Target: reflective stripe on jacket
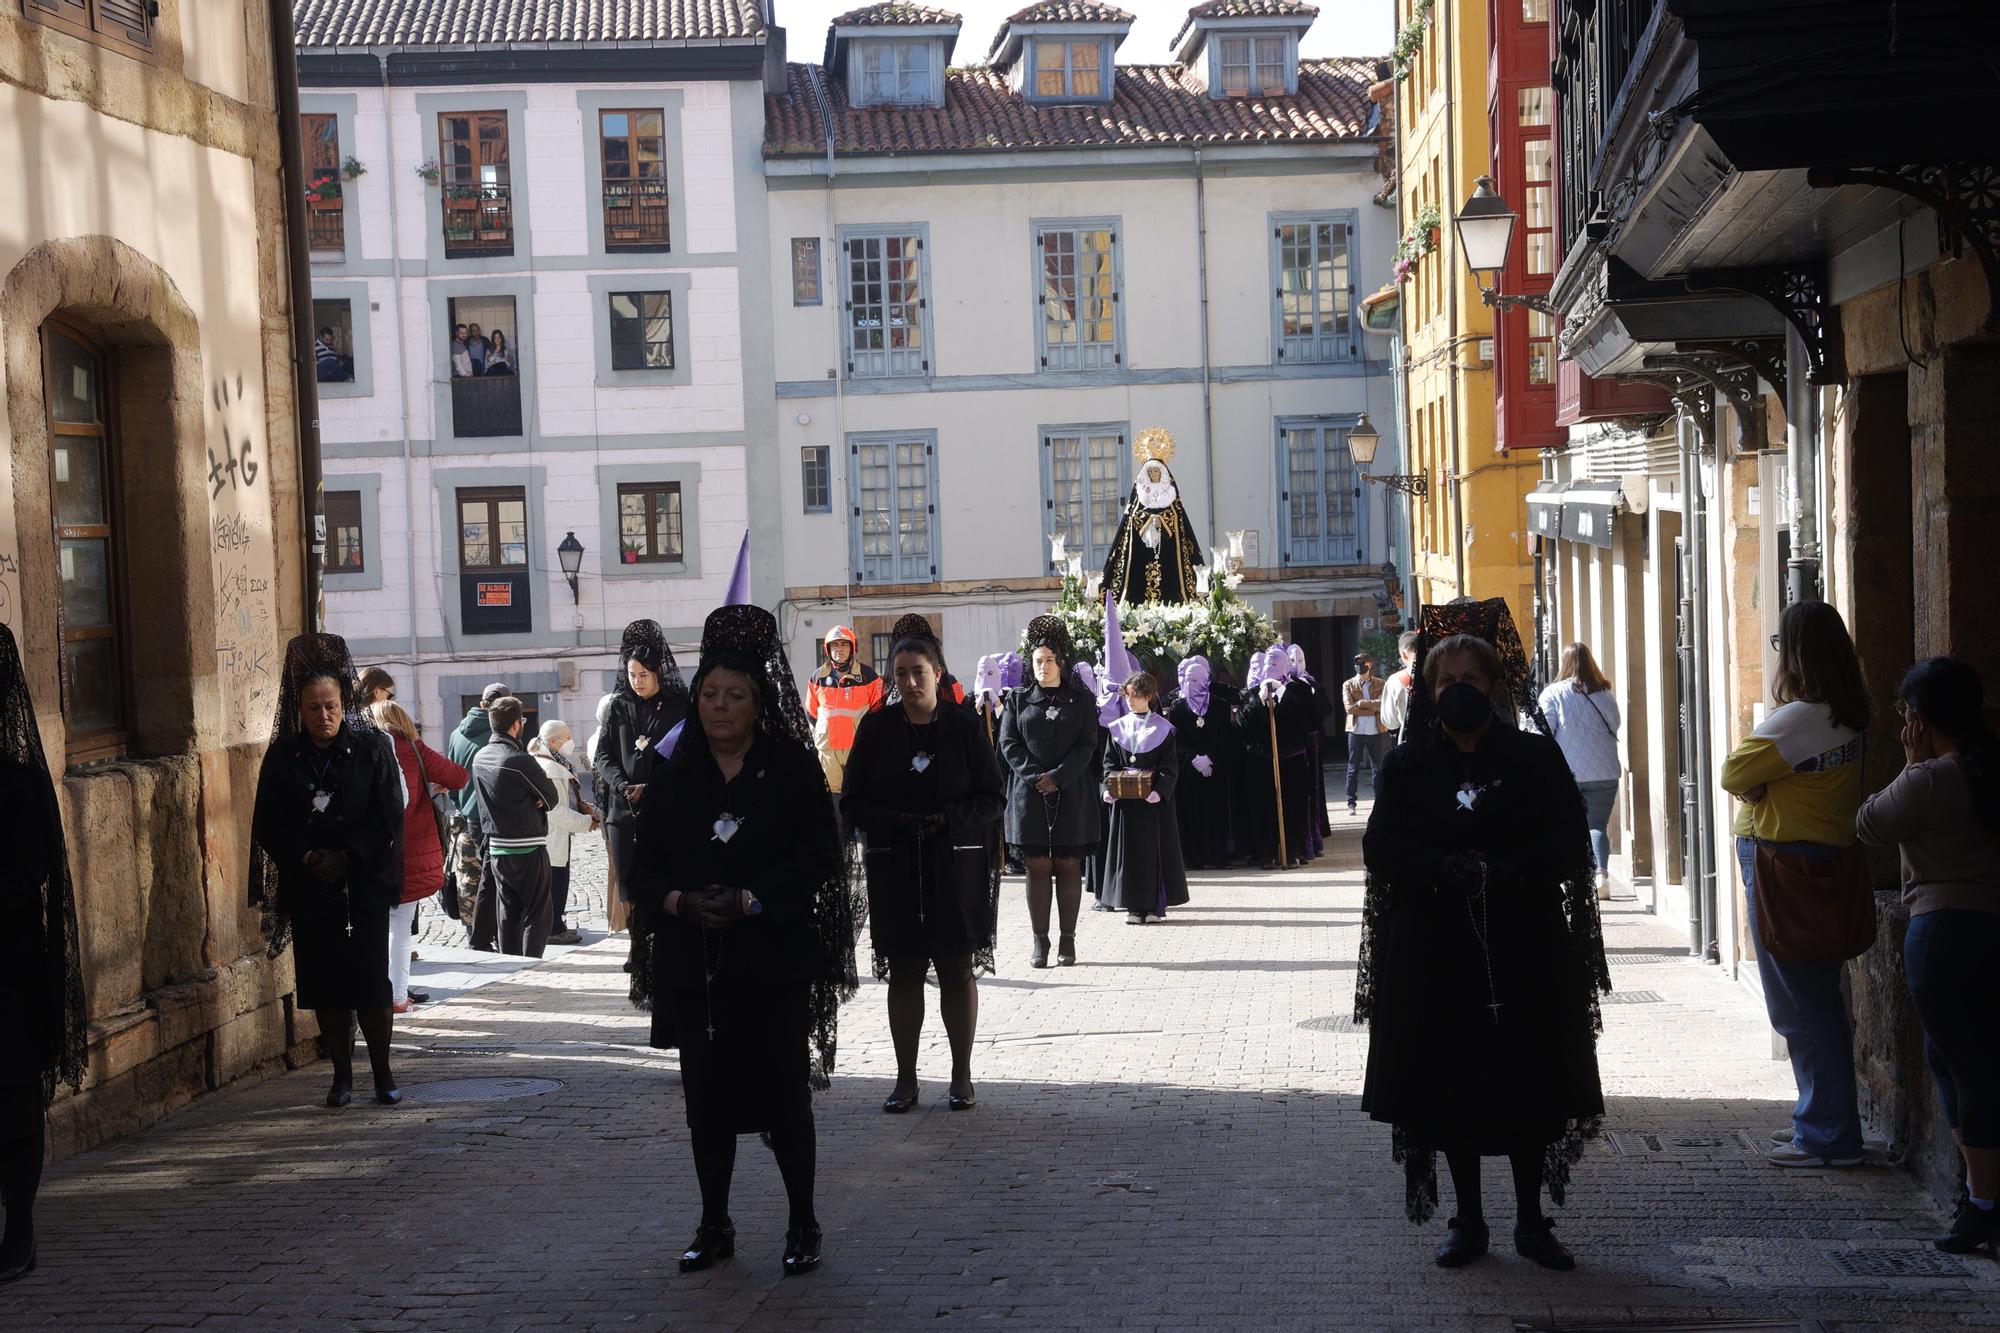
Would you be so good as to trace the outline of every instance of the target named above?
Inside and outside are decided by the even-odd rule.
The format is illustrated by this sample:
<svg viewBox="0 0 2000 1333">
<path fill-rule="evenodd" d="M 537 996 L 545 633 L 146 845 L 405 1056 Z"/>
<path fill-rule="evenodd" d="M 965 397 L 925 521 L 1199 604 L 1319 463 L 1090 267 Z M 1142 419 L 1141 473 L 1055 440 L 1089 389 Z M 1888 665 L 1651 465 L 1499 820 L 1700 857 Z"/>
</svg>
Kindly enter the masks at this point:
<svg viewBox="0 0 2000 1333">
<path fill-rule="evenodd" d="M 814 740 L 830 789 L 840 791 L 847 753 L 851 750 L 860 719 L 881 706 L 886 693 L 885 682 L 865 663 L 856 671 L 835 672 L 831 667 L 815 675 L 807 685 L 806 712 L 814 719 Z"/>
</svg>

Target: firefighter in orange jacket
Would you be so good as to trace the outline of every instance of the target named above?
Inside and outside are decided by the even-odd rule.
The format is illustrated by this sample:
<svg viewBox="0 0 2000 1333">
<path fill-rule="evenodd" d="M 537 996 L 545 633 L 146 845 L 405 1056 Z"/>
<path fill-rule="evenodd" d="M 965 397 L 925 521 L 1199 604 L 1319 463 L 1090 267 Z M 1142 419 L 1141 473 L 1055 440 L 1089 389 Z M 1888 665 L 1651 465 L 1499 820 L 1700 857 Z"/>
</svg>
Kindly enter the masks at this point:
<svg viewBox="0 0 2000 1333">
<path fill-rule="evenodd" d="M 828 663 L 808 682 L 806 704 L 808 714 L 814 719 L 814 740 L 828 785 L 836 795 L 841 791 L 846 763 L 860 718 L 882 705 L 887 687 L 872 667 L 857 661 L 858 638 L 852 629 L 838 624 L 827 633 L 824 644 Z"/>
</svg>

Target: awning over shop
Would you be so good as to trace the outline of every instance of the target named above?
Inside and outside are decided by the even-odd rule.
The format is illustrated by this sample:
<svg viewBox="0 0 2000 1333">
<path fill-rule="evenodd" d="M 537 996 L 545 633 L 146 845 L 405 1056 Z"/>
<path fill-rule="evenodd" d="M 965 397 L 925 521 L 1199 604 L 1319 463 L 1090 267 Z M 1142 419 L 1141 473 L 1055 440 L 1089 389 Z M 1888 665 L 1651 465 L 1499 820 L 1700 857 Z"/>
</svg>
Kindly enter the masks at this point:
<svg viewBox="0 0 2000 1333">
<path fill-rule="evenodd" d="M 1536 536 L 1553 540 L 1561 537 L 1561 513 L 1562 497 L 1569 483 L 1545 481 L 1526 497 L 1530 530 Z"/>
<path fill-rule="evenodd" d="M 1620 488 L 1600 482 L 1571 482 L 1562 496 L 1561 533 L 1562 539 L 1607 548 L 1613 546 L 1613 527 L 1616 515 L 1625 502 Z"/>
</svg>

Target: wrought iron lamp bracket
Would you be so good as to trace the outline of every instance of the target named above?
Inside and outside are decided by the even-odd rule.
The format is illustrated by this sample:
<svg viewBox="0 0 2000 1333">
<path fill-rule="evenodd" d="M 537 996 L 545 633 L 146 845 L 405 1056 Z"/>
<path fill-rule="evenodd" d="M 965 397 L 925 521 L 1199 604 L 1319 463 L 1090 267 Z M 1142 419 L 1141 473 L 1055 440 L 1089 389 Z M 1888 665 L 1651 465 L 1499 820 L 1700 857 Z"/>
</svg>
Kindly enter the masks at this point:
<svg viewBox="0 0 2000 1333">
<path fill-rule="evenodd" d="M 1733 409 L 1738 424 L 1736 444 L 1737 452 L 1745 454 L 1757 453 L 1768 446 L 1767 421 L 1755 372 L 1744 365 L 1730 363 L 1720 356 L 1686 351 L 1645 357 L 1645 367 L 1683 372 L 1727 400 Z"/>
<path fill-rule="evenodd" d="M 1480 294 L 1484 305 L 1505 311 L 1518 307 L 1532 310 L 1552 318 L 1559 318 L 1561 313 L 1546 294 L 1506 294 L 1494 289 L 1480 287 Z"/>
<path fill-rule="evenodd" d="M 1844 185 L 1874 186 L 1904 194 L 1930 207 L 1937 215 L 1942 242 L 1955 237 L 1971 247 L 1978 258 L 1989 289 L 1989 310 L 1982 329 L 1988 333 L 2000 333 L 2000 164 L 1973 162 L 1910 164 L 1890 169 L 1827 167 L 1809 169 L 1806 183 L 1815 188 L 1832 188 Z"/>
<path fill-rule="evenodd" d="M 1427 499 L 1430 492 L 1428 476 L 1419 474 L 1394 474 L 1380 475 L 1363 473 L 1363 479 L 1368 482 L 1383 485 L 1389 489 L 1417 499 Z"/>
<path fill-rule="evenodd" d="M 1839 372 L 1833 367 L 1832 344 L 1834 333 L 1829 311 L 1824 271 L 1815 266 L 1784 267 L 1706 271 L 1689 275 L 1682 280 L 1690 292 L 1725 290 L 1740 292 L 1761 299 L 1786 319 L 1799 334 L 1806 349 L 1810 383 L 1818 385 L 1838 382 Z"/>
</svg>

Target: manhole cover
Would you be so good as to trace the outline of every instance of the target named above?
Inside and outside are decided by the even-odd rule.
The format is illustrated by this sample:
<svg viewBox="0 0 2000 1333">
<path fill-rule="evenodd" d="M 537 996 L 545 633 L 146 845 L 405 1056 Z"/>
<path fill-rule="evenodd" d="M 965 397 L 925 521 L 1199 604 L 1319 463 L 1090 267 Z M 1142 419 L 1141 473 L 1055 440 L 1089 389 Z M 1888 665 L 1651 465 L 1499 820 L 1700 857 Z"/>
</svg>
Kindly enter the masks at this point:
<svg viewBox="0 0 2000 1333">
<path fill-rule="evenodd" d="M 1331 1015 L 1304 1020 L 1297 1025 L 1301 1030 L 1329 1033 L 1353 1033 L 1365 1031 L 1364 1027 L 1348 1015 Z"/>
<path fill-rule="evenodd" d="M 1887 1250 L 1829 1251 L 1827 1257 L 1839 1272 L 1847 1276 L 1923 1278 L 1964 1276 L 1968 1271 L 1958 1258 L 1927 1248 Z"/>
<path fill-rule="evenodd" d="M 494 1101 L 547 1094 L 563 1088 L 561 1081 L 543 1078 L 509 1077 L 488 1077 L 448 1080 L 414 1085 L 406 1090 L 406 1101 L 415 1104 Z"/>
<path fill-rule="evenodd" d="M 1613 1004 L 1638 1004 L 1661 1003 L 1663 999 L 1658 993 L 1646 990 L 1629 990 L 1625 991 L 1614 991 L 1600 997 L 1602 1003 Z"/>
</svg>

